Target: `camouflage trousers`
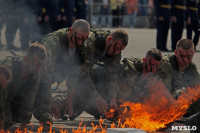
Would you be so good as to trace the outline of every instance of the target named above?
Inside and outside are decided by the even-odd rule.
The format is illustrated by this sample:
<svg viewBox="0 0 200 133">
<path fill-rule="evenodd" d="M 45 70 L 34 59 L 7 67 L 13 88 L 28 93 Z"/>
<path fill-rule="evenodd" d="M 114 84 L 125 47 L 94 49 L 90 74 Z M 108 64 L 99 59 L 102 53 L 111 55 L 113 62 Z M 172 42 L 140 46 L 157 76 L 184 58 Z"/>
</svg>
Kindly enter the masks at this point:
<svg viewBox="0 0 200 133">
<path fill-rule="evenodd" d="M 49 73 L 46 72 L 46 73 L 41 76 L 41 78 L 38 90 L 36 97 L 34 106 L 34 110 L 33 114 L 36 119 L 39 120 L 40 123 L 46 124 L 48 122 L 53 123 L 53 120 L 51 115 L 51 111 L 50 102 L 52 97 L 51 94 L 51 78 L 49 74 Z"/>
</svg>

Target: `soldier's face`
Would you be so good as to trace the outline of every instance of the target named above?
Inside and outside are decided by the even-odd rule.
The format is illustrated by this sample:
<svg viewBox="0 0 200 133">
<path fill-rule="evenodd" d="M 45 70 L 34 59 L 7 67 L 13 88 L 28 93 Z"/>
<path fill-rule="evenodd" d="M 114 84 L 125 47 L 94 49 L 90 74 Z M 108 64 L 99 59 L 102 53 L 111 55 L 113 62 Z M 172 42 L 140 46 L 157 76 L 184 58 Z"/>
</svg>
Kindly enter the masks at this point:
<svg viewBox="0 0 200 133">
<path fill-rule="evenodd" d="M 188 50 L 184 50 L 184 49 L 180 47 L 180 49 L 179 47 L 176 51 L 175 49 L 175 55 L 177 59 L 178 65 L 183 67 L 187 67 L 192 61 L 194 54 L 195 50 L 194 52 L 194 48 L 192 48 Z"/>
<path fill-rule="evenodd" d="M 84 42 L 88 37 L 89 33 L 85 33 L 79 29 L 76 31 L 72 31 L 71 40 L 71 42 L 75 44 L 75 46 L 79 46 L 83 44 Z"/>
<path fill-rule="evenodd" d="M 121 40 L 116 41 L 112 39 L 108 42 L 108 44 L 107 53 L 112 56 L 118 55 L 122 52 L 121 51 L 125 49 L 125 47 L 121 41 Z"/>
<path fill-rule="evenodd" d="M 161 60 L 159 61 L 155 59 L 152 57 L 148 57 L 143 59 L 144 64 L 144 68 L 142 69 L 145 69 L 146 72 L 150 72 L 154 73 L 158 70 L 161 63 Z"/>
<path fill-rule="evenodd" d="M 0 90 L 7 88 L 9 82 L 6 78 L 4 74 L 1 74 L 0 77 Z"/>
</svg>

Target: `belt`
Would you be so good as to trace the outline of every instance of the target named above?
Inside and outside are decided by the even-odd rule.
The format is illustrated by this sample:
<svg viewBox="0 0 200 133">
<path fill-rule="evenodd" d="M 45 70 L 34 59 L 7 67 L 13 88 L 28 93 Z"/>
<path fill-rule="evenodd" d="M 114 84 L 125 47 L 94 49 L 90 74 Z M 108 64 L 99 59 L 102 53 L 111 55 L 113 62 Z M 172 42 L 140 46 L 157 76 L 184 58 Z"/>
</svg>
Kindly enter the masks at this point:
<svg viewBox="0 0 200 133">
<path fill-rule="evenodd" d="M 166 8 L 170 9 L 171 7 L 171 5 L 169 5 L 161 4 L 160 7 L 165 8 Z"/>
<path fill-rule="evenodd" d="M 198 8 L 194 7 L 189 7 L 189 9 L 194 11 L 198 11 Z"/>
<path fill-rule="evenodd" d="M 178 9 L 185 10 L 187 10 L 187 7 L 186 6 L 178 5 L 173 6 Z"/>
</svg>

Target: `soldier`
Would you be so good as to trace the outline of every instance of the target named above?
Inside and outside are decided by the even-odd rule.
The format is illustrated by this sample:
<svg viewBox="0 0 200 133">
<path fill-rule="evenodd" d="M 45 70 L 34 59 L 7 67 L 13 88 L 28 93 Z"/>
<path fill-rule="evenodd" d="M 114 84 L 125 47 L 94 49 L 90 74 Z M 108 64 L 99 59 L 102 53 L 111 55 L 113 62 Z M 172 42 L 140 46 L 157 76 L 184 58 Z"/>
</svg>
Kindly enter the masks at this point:
<svg viewBox="0 0 200 133">
<path fill-rule="evenodd" d="M 157 44 L 156 46 L 159 50 L 164 51 L 170 51 L 167 48 L 167 42 L 168 32 L 170 24 L 171 8 L 171 0 L 155 0 L 154 3 L 156 11 L 156 21 L 157 31 L 156 44 Z"/>
<path fill-rule="evenodd" d="M 187 37 L 188 39 L 193 40 L 193 41 L 194 45 L 194 49 L 196 50 L 196 47 L 198 43 L 199 39 L 199 33 L 198 28 L 199 30 L 199 23 L 200 25 L 199 20 L 198 9 L 198 5 L 199 1 L 197 0 L 189 0 L 188 5 L 187 24 L 186 22 L 187 26 L 186 24 L 187 30 Z M 194 30 L 194 35 L 193 39 L 192 38 L 192 33 Z"/>
<path fill-rule="evenodd" d="M 149 82 L 154 82 L 153 79 L 155 79 L 155 81 L 162 81 L 163 85 L 165 85 L 164 87 L 169 88 L 167 80 L 168 81 L 170 77 L 166 71 L 166 68 L 164 68 L 160 67 L 161 62 L 162 60 L 162 56 L 161 51 L 155 48 L 151 48 L 153 49 L 148 50 L 145 57 L 143 60 L 138 58 L 127 58 L 123 59 L 123 63 L 120 74 L 122 80 L 121 83 L 120 91 L 118 93 L 118 99 L 120 99 L 124 101 L 128 101 L 141 102 L 145 99 L 144 94 L 146 96 L 148 95 L 143 93 L 148 93 L 148 89 L 150 89 L 149 85 L 148 87 Z M 158 78 L 158 80 L 156 79 L 154 78 Z"/>
<path fill-rule="evenodd" d="M 5 14 L 6 18 L 5 19 L 6 29 L 5 34 L 7 45 L 7 49 L 9 50 L 13 49 L 17 49 L 14 45 L 13 41 L 14 41 L 17 29 L 19 28 L 20 21 L 21 19 L 19 10 L 20 8 L 20 3 L 21 5 L 20 1 L 14 0 L 7 0 L 4 5 L 5 10 Z M 16 23 L 13 23 L 14 22 Z"/>
<path fill-rule="evenodd" d="M 36 31 L 39 36 L 39 27 L 37 21 L 37 15 L 36 17 L 37 12 L 37 8 L 36 8 L 38 4 L 38 0 L 21 0 L 20 7 L 19 11 L 21 15 L 20 28 L 20 36 L 21 50 L 25 51 L 29 48 L 30 40 L 31 42 L 33 38 L 34 41 L 39 41 L 38 37 L 37 39 L 36 36 Z"/>
<path fill-rule="evenodd" d="M 75 2 L 70 0 L 60 0 L 59 3 L 59 10 L 60 14 L 59 12 L 60 17 L 60 21 L 58 23 L 58 29 L 67 27 L 71 27 L 73 22 L 74 8 Z"/>
<path fill-rule="evenodd" d="M 166 56 L 163 62 L 169 62 L 170 66 L 165 65 L 167 64 L 161 64 L 161 67 L 172 67 L 171 68 L 170 72 L 168 69 L 168 72 L 171 76 L 171 78 L 169 82 L 171 82 L 171 92 L 176 99 L 180 94 L 182 92 L 188 87 L 194 87 L 199 85 L 200 77 L 199 73 L 196 66 L 192 61 L 195 52 L 194 49 L 194 45 L 192 41 L 188 39 L 182 39 L 177 42 L 175 53 L 174 55 Z M 187 115 L 184 116 L 189 116 L 198 112 L 200 106 L 198 105 L 199 101 L 197 101 L 189 110 Z"/>
<path fill-rule="evenodd" d="M 86 20 L 87 19 L 88 9 L 88 4 L 87 6 L 88 2 L 87 0 L 75 0 L 75 12 L 74 13 L 75 19 L 82 19 Z"/>
<path fill-rule="evenodd" d="M 39 7 L 40 16 L 39 19 L 38 17 L 40 26 L 41 34 L 44 35 L 45 35 L 53 31 L 57 30 L 57 23 L 59 11 L 59 0 L 39 0 L 39 4 L 38 8 Z"/>
<path fill-rule="evenodd" d="M 5 13 L 4 4 L 3 0 L 0 0 L 0 48 L 3 49 L 3 46 L 1 38 L 2 34 L 1 35 L 2 31 L 5 18 Z"/>
<path fill-rule="evenodd" d="M 0 65 L 0 130 L 3 129 L 4 129 L 4 100 L 5 96 L 4 89 L 6 89 L 9 82 L 11 78 L 11 72 L 6 66 L 2 65 Z"/>
<path fill-rule="evenodd" d="M 14 123 L 14 122 L 21 123 L 20 127 L 21 131 L 25 129 L 27 124 L 30 123 L 30 120 L 32 116 L 34 103 L 38 89 L 40 78 L 40 71 L 41 67 L 44 63 L 46 58 L 46 50 L 44 46 L 43 45 L 34 43 L 30 45 L 30 47 L 25 56 L 24 54 L 19 52 L 13 56 L 8 56 L 0 60 L 0 64 L 2 64 L 6 66 L 11 70 L 12 78 L 8 85 L 8 87 L 6 90 L 5 95 L 6 93 L 5 100 L 5 129 L 6 129 Z"/>
<path fill-rule="evenodd" d="M 109 31 L 98 29 L 91 29 L 90 34 L 88 38 L 85 42 L 86 50 L 86 57 L 84 65 L 82 65 L 82 70 L 81 75 L 79 79 L 79 83 L 81 86 L 76 91 L 75 89 L 71 91 L 64 103 L 64 115 L 66 112 L 69 116 L 74 118 L 84 111 L 85 111 L 98 118 L 102 115 L 106 115 L 108 107 L 108 102 L 110 108 L 117 109 L 116 99 L 118 88 L 117 84 L 118 82 L 117 72 L 119 68 L 120 64 L 121 56 L 121 51 L 127 46 L 128 42 L 128 33 L 123 30 L 117 30 L 111 33 Z M 105 80 L 108 79 L 110 80 L 105 83 L 105 88 L 107 89 L 106 96 L 100 92 L 101 86 L 96 85 L 102 82 L 98 79 L 101 75 L 103 71 Z M 97 78 L 97 79 L 92 79 L 91 75 L 97 75 Z M 76 114 L 77 110 L 79 113 Z"/>
<path fill-rule="evenodd" d="M 83 43 L 87 38 L 89 34 L 90 28 L 90 26 L 88 22 L 84 20 L 80 19 L 77 19 L 72 25 L 72 27 L 68 28 L 64 28 L 48 34 L 43 38 L 42 43 L 52 55 L 49 68 L 45 70 L 41 78 L 40 85 L 39 89 L 46 93 L 46 97 L 41 97 L 37 101 L 37 106 L 34 115 L 40 122 L 48 122 L 46 121 L 52 122 L 51 113 L 52 113 L 55 118 L 58 119 L 60 118 L 60 110 L 52 100 L 50 107 L 51 89 L 51 83 L 57 82 L 58 84 L 66 79 L 67 81 L 67 85 L 68 89 L 74 88 L 78 87 L 77 82 L 79 75 L 79 64 L 83 63 L 84 59 L 83 50 Z M 70 77 L 69 79 L 66 77 Z M 45 102 L 40 102 L 43 101 Z M 51 106 L 51 111 L 50 109 Z"/>
<path fill-rule="evenodd" d="M 172 3 L 172 10 L 171 8 L 172 14 L 171 19 L 172 23 L 171 28 L 171 36 L 172 44 L 171 48 L 172 46 L 172 50 L 173 52 L 176 48 L 176 44 L 182 37 L 182 35 L 184 27 L 184 23 L 186 19 L 186 13 L 188 4 L 188 0 L 173 0 Z"/>
</svg>

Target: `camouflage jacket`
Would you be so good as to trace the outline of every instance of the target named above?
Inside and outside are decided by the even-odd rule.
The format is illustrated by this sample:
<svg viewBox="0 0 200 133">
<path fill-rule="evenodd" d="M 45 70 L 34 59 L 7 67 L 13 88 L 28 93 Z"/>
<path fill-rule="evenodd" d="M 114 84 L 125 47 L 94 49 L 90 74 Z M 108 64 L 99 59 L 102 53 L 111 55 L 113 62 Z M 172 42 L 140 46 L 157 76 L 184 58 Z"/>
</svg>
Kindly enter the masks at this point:
<svg viewBox="0 0 200 133">
<path fill-rule="evenodd" d="M 122 79 L 120 91 L 119 90 L 118 97 L 119 99 L 128 100 L 133 100 L 135 95 L 135 99 L 137 98 L 139 93 L 143 96 L 147 94 L 141 94 L 141 89 L 145 90 L 145 86 L 147 81 L 142 79 L 141 77 L 143 73 L 143 62 L 141 59 L 137 58 L 124 58 L 122 62 L 123 62 L 122 67 L 121 65 L 120 75 L 121 79 Z M 151 73 L 147 76 L 155 76 L 159 78 L 163 83 L 167 89 L 170 89 L 170 86 L 168 85 L 170 80 L 168 79 L 171 79 L 170 76 L 165 69 L 166 68 L 161 67 L 157 70 L 156 74 L 151 74 Z M 148 91 L 142 91 L 146 93 Z"/>
<path fill-rule="evenodd" d="M 107 54 L 104 50 L 105 50 L 105 46 L 107 37 L 110 35 L 110 31 L 108 31 L 101 29 L 91 29 L 91 31 L 88 38 L 85 42 L 86 52 L 86 56 L 85 63 L 83 67 L 88 73 L 87 77 L 88 77 L 88 82 L 91 81 L 90 84 L 93 84 L 91 80 L 89 78 L 90 78 L 89 75 L 90 68 L 94 66 L 94 64 L 103 66 L 105 68 L 106 72 L 106 73 L 110 78 L 108 79 L 110 79 L 108 87 L 109 89 L 108 93 L 109 97 L 111 97 L 116 98 L 118 89 L 119 89 L 118 84 L 117 86 L 118 78 L 117 74 L 120 64 L 121 56 L 121 52 L 119 55 L 115 56 L 111 56 Z M 92 94 L 95 98 L 98 94 L 96 91 Z M 95 90 L 94 85 L 92 89 L 93 91 Z"/>
<path fill-rule="evenodd" d="M 167 72 L 171 74 L 171 86 L 172 90 L 171 88 L 171 93 L 174 93 L 177 89 L 181 89 L 183 87 L 187 88 L 188 87 L 193 87 L 197 82 L 198 84 L 200 80 L 200 76 L 196 66 L 193 62 L 184 70 L 182 71 L 179 70 L 176 57 L 174 56 L 176 55 L 172 55 L 168 56 L 165 56 L 164 58 L 165 62 L 169 62 L 170 64 L 170 66 L 165 65 L 165 66 L 162 67 L 171 67 L 170 71 Z"/>
<path fill-rule="evenodd" d="M 83 45 L 76 47 L 75 54 L 72 56 L 69 55 L 69 41 L 67 37 L 68 28 L 64 28 L 48 34 L 43 38 L 42 43 L 47 49 L 47 50 L 51 52 L 52 56 L 51 58 L 50 69 L 51 76 L 53 81 L 51 82 L 61 82 L 66 79 L 66 75 L 70 75 L 70 77 L 67 84 L 69 89 L 74 88 L 76 88 L 78 78 L 80 70 L 79 67 L 82 62 L 83 64 L 84 58 L 84 45 Z"/>
<path fill-rule="evenodd" d="M 171 70 L 167 72 L 170 74 L 171 74 L 171 92 L 173 95 L 173 97 L 178 98 L 181 93 L 187 89 L 187 87 L 192 87 L 196 84 L 200 82 L 200 76 L 196 66 L 193 62 L 184 70 L 183 71 L 179 71 L 176 57 L 174 56 L 176 55 L 171 55 L 169 56 L 165 56 L 164 58 L 165 62 L 169 62 L 170 64 L 170 66 L 165 65 L 165 67 L 171 67 Z M 200 108 L 200 98 L 199 100 L 192 104 L 188 110 L 188 112 L 184 115 L 187 117 L 196 113 L 199 112 Z"/>
<path fill-rule="evenodd" d="M 39 72 L 37 73 L 30 74 L 24 79 L 21 78 L 22 66 L 22 61 L 24 56 L 20 56 L 24 54 L 22 54 L 18 55 L 5 57 L 0 60 L 0 64 L 7 66 L 9 68 L 10 68 L 12 74 L 12 78 L 11 81 L 8 86 L 5 90 L 5 118 L 9 120 L 11 120 L 10 116 L 11 118 L 12 116 L 13 121 L 18 122 L 26 122 L 26 123 L 30 122 L 30 120 L 32 116 L 33 111 L 33 107 L 39 84 L 40 78 L 40 74 Z"/>
</svg>

